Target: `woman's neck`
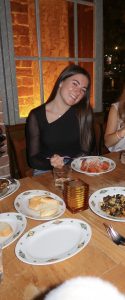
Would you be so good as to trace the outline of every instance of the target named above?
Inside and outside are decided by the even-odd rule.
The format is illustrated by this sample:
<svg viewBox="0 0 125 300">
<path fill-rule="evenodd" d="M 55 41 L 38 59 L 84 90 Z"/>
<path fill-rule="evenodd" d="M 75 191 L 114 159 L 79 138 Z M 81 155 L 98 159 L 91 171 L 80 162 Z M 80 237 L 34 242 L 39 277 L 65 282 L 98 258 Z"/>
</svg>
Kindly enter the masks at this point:
<svg viewBox="0 0 125 300">
<path fill-rule="evenodd" d="M 63 115 L 65 112 L 69 110 L 70 106 L 66 105 L 59 100 L 60 99 L 55 98 L 55 99 L 47 104 L 46 105 L 46 109 L 50 111 L 54 114 L 57 114 L 59 116 Z"/>
</svg>

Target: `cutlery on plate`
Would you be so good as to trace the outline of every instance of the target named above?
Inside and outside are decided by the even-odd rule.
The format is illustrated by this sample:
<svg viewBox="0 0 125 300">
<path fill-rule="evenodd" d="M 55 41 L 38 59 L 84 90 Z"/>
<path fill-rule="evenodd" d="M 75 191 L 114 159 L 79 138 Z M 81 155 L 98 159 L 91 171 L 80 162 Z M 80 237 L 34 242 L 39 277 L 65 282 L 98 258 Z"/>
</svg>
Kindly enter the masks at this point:
<svg viewBox="0 0 125 300">
<path fill-rule="evenodd" d="M 69 159 L 73 160 L 77 158 L 80 158 L 78 157 L 72 157 L 65 155 L 67 156 L 62 156 L 63 159 Z M 79 156 L 81 157 L 82 160 L 85 155 L 83 154 Z M 46 157 L 46 159 L 51 159 L 51 157 Z"/>
<path fill-rule="evenodd" d="M 111 225 L 108 225 L 105 223 L 102 224 L 104 225 L 107 232 L 109 236 L 115 244 L 120 245 L 121 245 L 125 246 L 125 237 L 120 234 L 115 230 L 114 229 Z"/>
</svg>

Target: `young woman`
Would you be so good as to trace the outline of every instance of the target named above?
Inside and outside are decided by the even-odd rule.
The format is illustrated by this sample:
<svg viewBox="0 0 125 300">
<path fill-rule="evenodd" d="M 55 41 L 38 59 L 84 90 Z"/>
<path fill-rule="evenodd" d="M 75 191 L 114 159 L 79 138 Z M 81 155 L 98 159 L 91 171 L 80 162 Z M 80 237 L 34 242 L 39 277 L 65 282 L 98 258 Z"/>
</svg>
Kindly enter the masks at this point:
<svg viewBox="0 0 125 300">
<path fill-rule="evenodd" d="M 105 144 L 107 148 L 108 148 L 110 152 L 115 152 L 123 150 L 125 150 L 125 82 L 123 82 L 121 86 L 120 92 L 120 96 L 118 98 L 118 102 L 112 104 L 111 108 L 110 109 L 108 118 L 107 125 L 105 133 Z"/>
<path fill-rule="evenodd" d="M 52 169 L 52 167 L 56 167 L 60 168 L 65 164 L 65 159 L 72 158 L 79 156 L 82 154 L 91 154 L 94 136 L 93 129 L 93 113 L 90 104 L 90 76 L 86 70 L 77 65 L 72 64 L 64 69 L 58 78 L 47 102 L 32 110 L 31 111 L 27 119 L 26 126 L 27 148 L 28 161 L 30 166 L 34 169 L 41 170 L 43 171 Z"/>
</svg>

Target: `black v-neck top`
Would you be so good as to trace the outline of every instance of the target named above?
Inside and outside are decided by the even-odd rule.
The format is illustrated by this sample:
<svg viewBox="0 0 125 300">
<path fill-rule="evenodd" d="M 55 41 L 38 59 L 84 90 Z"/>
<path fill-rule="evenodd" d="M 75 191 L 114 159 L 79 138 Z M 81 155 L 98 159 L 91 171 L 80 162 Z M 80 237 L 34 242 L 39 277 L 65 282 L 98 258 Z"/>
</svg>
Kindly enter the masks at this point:
<svg viewBox="0 0 125 300">
<path fill-rule="evenodd" d="M 48 159 L 45 158 L 50 157 L 55 154 L 62 156 L 66 156 L 75 157 L 81 154 L 82 150 L 80 144 L 80 135 L 78 117 L 77 119 L 75 107 L 72 107 L 59 118 L 51 123 L 48 123 L 46 116 L 45 103 L 36 108 L 31 111 L 27 119 L 26 126 L 27 153 L 29 165 L 33 168 L 43 170 L 51 169 L 52 168 Z"/>
</svg>

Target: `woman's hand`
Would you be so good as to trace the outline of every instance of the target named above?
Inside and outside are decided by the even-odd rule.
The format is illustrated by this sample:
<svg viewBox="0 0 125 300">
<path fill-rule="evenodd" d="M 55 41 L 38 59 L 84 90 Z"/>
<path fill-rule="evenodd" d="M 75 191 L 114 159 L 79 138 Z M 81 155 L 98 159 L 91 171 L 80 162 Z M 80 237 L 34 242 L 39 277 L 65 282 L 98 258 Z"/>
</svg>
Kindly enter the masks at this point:
<svg viewBox="0 0 125 300">
<path fill-rule="evenodd" d="M 53 167 L 58 168 L 62 168 L 64 166 L 64 162 L 63 157 L 60 156 L 56 154 L 55 154 L 50 158 L 50 162 Z"/>
</svg>

